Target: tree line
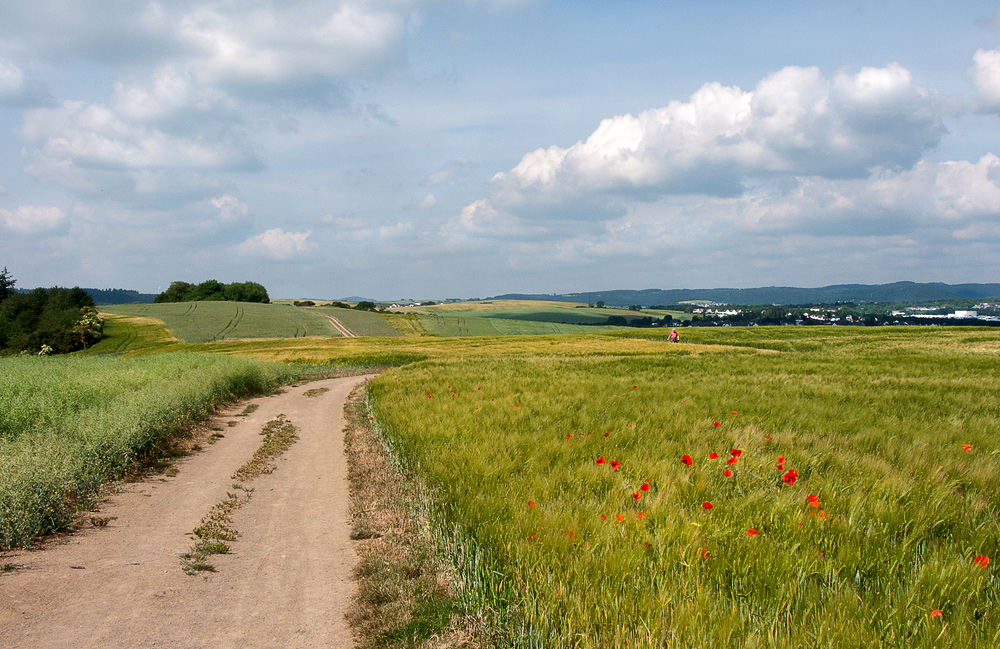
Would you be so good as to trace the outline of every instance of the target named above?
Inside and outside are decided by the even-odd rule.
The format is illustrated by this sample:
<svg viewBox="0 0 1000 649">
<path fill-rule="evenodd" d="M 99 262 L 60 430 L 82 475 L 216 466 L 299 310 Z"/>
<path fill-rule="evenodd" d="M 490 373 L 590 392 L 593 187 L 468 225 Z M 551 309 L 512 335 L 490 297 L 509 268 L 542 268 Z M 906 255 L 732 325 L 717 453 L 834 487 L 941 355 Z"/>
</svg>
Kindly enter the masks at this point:
<svg viewBox="0 0 1000 649">
<path fill-rule="evenodd" d="M 86 348 L 100 340 L 103 326 L 91 296 L 81 288 L 39 288 L 26 292 L 15 291 L 16 281 L 5 266 L 0 273 L 0 353 L 34 353 L 43 354 L 71 352 Z"/>
<path fill-rule="evenodd" d="M 168 303 L 198 301 L 232 301 L 262 303 L 271 303 L 266 288 L 261 284 L 254 282 L 247 282 L 226 284 L 211 279 L 197 284 L 193 284 L 182 281 L 173 281 L 168 288 L 154 298 L 154 303 Z"/>
</svg>

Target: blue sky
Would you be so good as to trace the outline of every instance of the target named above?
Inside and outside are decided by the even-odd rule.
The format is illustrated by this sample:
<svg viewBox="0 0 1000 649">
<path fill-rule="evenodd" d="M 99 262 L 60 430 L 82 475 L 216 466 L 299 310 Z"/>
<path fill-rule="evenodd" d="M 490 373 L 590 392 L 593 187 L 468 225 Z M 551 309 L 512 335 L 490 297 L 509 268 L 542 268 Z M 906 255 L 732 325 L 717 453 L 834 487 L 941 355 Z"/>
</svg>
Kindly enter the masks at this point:
<svg viewBox="0 0 1000 649">
<path fill-rule="evenodd" d="M 274 297 L 469 298 L 512 292 L 562 292 L 626 288 L 798 286 L 899 281 L 998 282 L 1000 272 L 1000 4 L 927 2 L 558 2 L 542 0 L 427 0 L 90 2 L 39 0 L 3 4 L 0 38 L 0 259 L 22 286 L 76 285 L 158 292 L 174 280 L 260 281 Z"/>
</svg>

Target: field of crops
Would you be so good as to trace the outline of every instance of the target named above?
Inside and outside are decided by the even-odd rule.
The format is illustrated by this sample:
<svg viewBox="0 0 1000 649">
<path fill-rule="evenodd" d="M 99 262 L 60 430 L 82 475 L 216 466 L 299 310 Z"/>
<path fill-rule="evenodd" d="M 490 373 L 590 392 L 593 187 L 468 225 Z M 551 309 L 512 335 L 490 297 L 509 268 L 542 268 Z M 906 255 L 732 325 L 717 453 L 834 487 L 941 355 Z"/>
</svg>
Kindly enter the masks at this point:
<svg viewBox="0 0 1000 649">
<path fill-rule="evenodd" d="M 385 373 L 369 387 L 374 416 L 403 457 L 437 488 L 440 516 L 456 529 L 457 548 L 471 599 L 505 617 L 514 644 L 553 647 L 1000 647 L 999 584 L 995 564 L 1000 538 L 1000 423 L 1000 337 L 984 329 L 928 329 L 758 328 L 683 331 L 690 344 L 665 345 L 647 330 L 589 337 L 564 347 L 551 337 L 532 354 L 504 357 L 481 345 L 477 355 L 452 358 L 428 348 L 428 360 Z"/>
<path fill-rule="evenodd" d="M 0 550 L 29 542 L 37 535 L 64 528 L 78 510 L 88 508 L 102 483 L 134 467 L 168 437 L 207 414 L 216 404 L 262 393 L 294 376 L 289 367 L 246 359 L 200 354 L 168 354 L 136 359 L 109 357 L 24 357 L 0 358 Z"/>
<path fill-rule="evenodd" d="M 337 337 L 339 333 L 319 309 L 301 308 L 280 304 L 266 304 L 227 302 L 185 302 L 183 303 L 112 305 L 100 307 L 101 312 L 105 313 L 146 317 L 162 321 L 172 333 L 185 342 L 195 342 L 252 338 L 292 338 L 308 336 Z"/>
<path fill-rule="evenodd" d="M 317 313 L 334 317 L 350 330 L 355 336 L 372 337 L 395 337 L 403 335 L 394 328 L 383 318 L 378 314 L 367 311 L 329 307 L 314 308 Z"/>
</svg>

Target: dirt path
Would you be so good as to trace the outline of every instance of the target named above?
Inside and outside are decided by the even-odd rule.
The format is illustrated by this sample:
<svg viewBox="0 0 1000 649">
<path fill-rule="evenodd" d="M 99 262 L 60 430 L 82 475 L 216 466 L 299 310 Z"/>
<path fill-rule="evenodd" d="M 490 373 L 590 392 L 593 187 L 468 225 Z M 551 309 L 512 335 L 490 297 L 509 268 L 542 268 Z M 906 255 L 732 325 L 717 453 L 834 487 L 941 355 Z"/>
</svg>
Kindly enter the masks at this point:
<svg viewBox="0 0 1000 649">
<path fill-rule="evenodd" d="M 332 316 L 326 315 L 327 318 L 341 334 L 344 337 L 358 337 L 353 333 L 337 319 Z"/>
<path fill-rule="evenodd" d="M 352 637 L 343 616 L 354 589 L 351 574 L 355 559 L 349 534 L 347 467 L 343 449 L 343 404 L 351 389 L 366 377 L 326 380 L 288 389 L 285 394 L 252 400 L 260 408 L 247 417 L 235 417 L 245 403 L 217 419 L 225 437 L 202 452 L 178 462 L 178 475 L 130 485 L 103 504 L 99 515 L 118 517 L 105 528 L 88 527 L 43 550 L 8 555 L 4 561 L 24 568 L 0 575 L 0 645 L 8 649 L 66 647 L 77 649 L 114 647 L 227 648 L 273 648 L 352 647 Z M 233 515 L 234 527 L 241 533 L 230 554 L 209 557 L 217 572 L 189 576 L 183 573 L 179 556 L 194 545 L 190 533 L 231 488 L 233 472 L 250 458 L 261 442 L 261 427 L 282 412 L 298 429 L 299 439 L 278 461 L 276 470 L 247 484 L 255 489 L 251 499 Z M 326 393 L 309 398 L 305 392 L 328 387 Z"/>
</svg>

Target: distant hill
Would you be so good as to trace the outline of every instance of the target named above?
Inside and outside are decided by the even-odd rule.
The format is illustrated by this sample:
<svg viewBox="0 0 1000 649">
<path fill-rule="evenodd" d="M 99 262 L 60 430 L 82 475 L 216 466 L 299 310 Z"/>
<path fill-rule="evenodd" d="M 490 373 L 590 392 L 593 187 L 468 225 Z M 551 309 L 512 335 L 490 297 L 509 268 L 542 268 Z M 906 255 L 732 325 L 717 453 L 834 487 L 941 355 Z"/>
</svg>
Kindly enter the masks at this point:
<svg viewBox="0 0 1000 649">
<path fill-rule="evenodd" d="M 674 289 L 616 290 L 560 294 L 504 294 L 491 299 L 549 300 L 594 303 L 601 301 L 610 306 L 640 305 L 645 306 L 678 304 L 691 301 L 707 301 L 730 304 L 753 305 L 832 304 L 846 302 L 910 302 L 955 299 L 980 299 L 1000 296 L 1000 284 L 960 284 L 897 282 L 880 285 L 846 284 L 815 288 L 769 287 L 742 289 L 725 288 L 703 289 Z"/>
</svg>

